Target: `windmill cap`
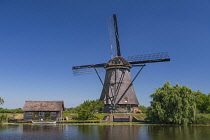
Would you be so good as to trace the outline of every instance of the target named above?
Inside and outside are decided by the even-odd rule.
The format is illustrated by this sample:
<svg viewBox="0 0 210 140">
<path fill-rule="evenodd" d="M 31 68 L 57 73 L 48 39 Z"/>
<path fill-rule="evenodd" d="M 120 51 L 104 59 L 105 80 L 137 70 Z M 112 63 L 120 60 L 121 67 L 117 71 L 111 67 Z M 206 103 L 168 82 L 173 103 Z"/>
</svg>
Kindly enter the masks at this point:
<svg viewBox="0 0 210 140">
<path fill-rule="evenodd" d="M 132 68 L 131 64 L 126 60 L 122 57 L 118 56 L 115 57 L 108 62 L 105 66 L 105 68 L 109 69 L 112 68 Z"/>
</svg>

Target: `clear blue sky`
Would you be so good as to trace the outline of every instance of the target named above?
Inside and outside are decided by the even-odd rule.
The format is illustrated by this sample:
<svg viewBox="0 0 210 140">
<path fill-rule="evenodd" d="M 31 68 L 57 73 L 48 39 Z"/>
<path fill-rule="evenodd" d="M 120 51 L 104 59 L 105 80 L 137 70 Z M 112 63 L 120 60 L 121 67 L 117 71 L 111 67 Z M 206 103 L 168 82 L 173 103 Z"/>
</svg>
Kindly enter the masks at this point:
<svg viewBox="0 0 210 140">
<path fill-rule="evenodd" d="M 190 87 L 195 91 L 199 90 L 206 94 L 210 93 L 210 0 L 159 0 L 70 0 L 61 1 L 57 0 L 0 0 L 0 96 L 6 101 L 2 108 L 22 108 L 26 100 L 64 100 L 66 107 L 74 107 L 80 104 L 85 100 L 90 99 L 96 99 L 100 97 L 102 86 L 96 74 L 90 74 L 78 76 L 73 76 L 72 70 L 72 66 L 107 62 L 111 58 L 111 54 L 107 20 L 107 17 L 115 13 L 117 14 L 122 56 L 126 58 L 129 56 L 135 55 L 168 51 L 171 58 L 171 62 L 148 64 L 143 70 L 137 79 L 134 83 L 134 87 L 139 101 L 141 105 L 149 106 L 151 99 L 149 95 L 153 93 L 155 89 L 162 86 L 165 82 L 170 81 L 172 85 L 177 83 L 181 85 L 186 85 Z M 134 67 L 131 71 L 133 77 L 138 69 Z M 105 73 L 100 73 L 102 77 Z"/>
</svg>

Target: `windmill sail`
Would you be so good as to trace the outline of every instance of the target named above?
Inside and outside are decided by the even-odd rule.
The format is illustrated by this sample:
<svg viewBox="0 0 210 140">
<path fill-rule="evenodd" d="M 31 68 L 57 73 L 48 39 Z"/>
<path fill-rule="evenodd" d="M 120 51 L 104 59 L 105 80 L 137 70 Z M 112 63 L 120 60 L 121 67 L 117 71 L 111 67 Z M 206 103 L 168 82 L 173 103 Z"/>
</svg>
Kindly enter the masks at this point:
<svg viewBox="0 0 210 140">
<path fill-rule="evenodd" d="M 109 17 L 108 22 L 109 35 L 110 39 L 111 53 L 112 58 L 116 57 L 117 56 L 121 56 L 120 45 L 119 39 L 118 28 L 116 14 L 112 14 L 114 15 L 111 17 Z"/>
<path fill-rule="evenodd" d="M 112 55 L 112 59 L 110 60 L 106 63 L 104 63 L 89 65 L 76 66 L 72 67 L 72 69 L 74 73 L 74 75 L 78 75 L 83 74 L 96 72 L 103 86 L 100 98 L 100 100 L 104 102 L 104 105 L 103 112 L 109 113 L 110 112 L 114 112 L 117 110 L 121 112 L 134 112 L 134 113 L 139 110 L 138 109 L 139 102 L 136 96 L 134 89 L 133 83 L 136 78 L 139 74 L 145 65 L 145 63 L 150 63 L 170 61 L 170 58 L 167 52 L 156 53 L 152 54 L 147 54 L 134 56 L 130 56 L 127 60 L 122 57 L 121 56 L 119 37 L 118 30 L 117 19 L 115 14 L 110 18 L 109 19 L 109 31 L 111 47 Z M 130 69 L 137 66 L 141 67 L 139 71 L 133 79 L 131 77 Z M 104 81 L 104 83 L 101 79 L 98 73 L 98 72 L 106 70 Z"/>
<path fill-rule="evenodd" d="M 117 56 L 121 56 L 120 46 L 119 39 L 118 28 L 116 14 L 113 14 L 114 23 L 115 33 L 116 42 L 117 48 Z"/>
<path fill-rule="evenodd" d="M 104 72 L 105 71 L 104 67 L 106 64 L 107 63 L 102 63 L 100 64 L 96 64 L 88 65 L 76 66 L 72 67 L 73 73 L 75 76 L 78 75 L 88 74 L 95 73 L 95 69 L 99 72 Z"/>
<path fill-rule="evenodd" d="M 161 53 L 146 54 L 142 55 L 130 56 L 129 55 L 128 60 L 131 65 L 136 64 L 152 63 L 157 62 L 161 62 L 170 61 L 170 58 L 167 52 L 159 52 Z"/>
</svg>

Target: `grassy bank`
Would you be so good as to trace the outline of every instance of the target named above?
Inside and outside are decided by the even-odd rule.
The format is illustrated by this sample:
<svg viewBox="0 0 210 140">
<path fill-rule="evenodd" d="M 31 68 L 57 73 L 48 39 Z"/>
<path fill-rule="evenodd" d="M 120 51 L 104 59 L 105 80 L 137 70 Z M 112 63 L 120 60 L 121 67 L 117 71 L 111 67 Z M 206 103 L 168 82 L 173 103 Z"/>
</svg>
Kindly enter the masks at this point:
<svg viewBox="0 0 210 140">
<path fill-rule="evenodd" d="M 23 119 L 23 113 L 0 113 L 0 117 L 2 115 L 7 115 L 9 119 Z"/>
<path fill-rule="evenodd" d="M 193 125 L 210 125 L 210 114 L 197 114 L 193 123 Z M 5 122 L 7 122 L 7 119 L 23 119 L 23 113 L 0 113 L 0 123 Z M 104 120 L 105 116 L 111 115 L 108 113 L 96 113 L 94 114 L 95 118 L 94 119 L 86 120 L 85 120 L 86 122 L 91 121 L 100 121 Z M 63 114 L 63 118 L 65 119 L 67 116 L 68 118 L 69 119 L 73 116 L 77 116 L 77 113 L 73 113 L 68 111 L 64 111 Z M 141 113 L 143 114 L 130 114 L 138 119 L 143 121 L 146 117 L 147 117 L 145 113 Z M 124 123 L 125 122 L 121 123 L 114 123 L 113 124 L 119 125 L 127 124 L 131 125 L 136 124 L 134 125 L 143 124 L 141 123 L 137 123 L 133 122 L 129 123 Z M 71 120 L 63 120 L 67 122 L 69 122 L 67 121 L 74 122 L 85 121 L 83 120 L 77 120 L 73 118 Z M 112 123 L 99 123 L 105 125 L 112 124 Z M 123 115 L 122 113 L 120 114 L 118 113 L 116 114 Z M 90 124 L 88 123 L 84 124 L 86 125 Z M 94 125 L 94 122 L 93 124 L 91 123 L 90 125 Z M 126 115 L 128 115 L 127 113 Z"/>
<path fill-rule="evenodd" d="M 105 117 L 111 114 L 107 113 L 95 113 L 94 115 L 94 119 L 91 119 L 91 121 L 96 120 L 94 121 L 99 120 L 104 120 Z M 145 117 L 146 119 L 146 114 L 145 113 L 137 114 L 132 114 L 120 113 L 116 113 L 116 115 L 130 115 L 134 116 L 138 119 L 140 120 L 144 120 Z M 65 111 L 63 115 L 64 118 L 68 117 L 69 119 L 71 115 L 72 118 L 73 116 L 72 120 L 73 119 L 72 121 L 74 121 L 74 117 L 75 119 L 78 114 L 77 113 L 73 113 L 68 111 Z M 78 121 L 77 119 L 76 121 Z"/>
<path fill-rule="evenodd" d="M 76 117 L 77 119 L 78 114 L 77 113 L 73 113 L 68 111 L 64 111 L 63 116 L 64 120 L 67 116 L 69 120 L 72 116 L 73 121 Z M 108 114 L 110 113 L 95 113 L 94 116 L 95 116 L 94 119 L 91 120 L 103 120 L 105 117 L 106 116 L 110 115 Z"/>
<path fill-rule="evenodd" d="M 7 115 L 8 117 L 8 119 L 23 119 L 23 113 L 0 113 L 0 117 L 2 115 Z M 95 113 L 94 116 L 95 116 L 94 119 L 88 120 L 89 121 L 99 121 L 104 120 L 105 116 L 111 115 L 108 113 Z M 74 116 L 75 116 L 79 115 L 77 113 L 73 113 L 68 111 L 64 111 L 63 113 L 63 117 L 65 120 L 67 116 L 69 120 L 72 116 L 73 118 L 70 120 L 68 121 L 80 121 L 75 119 L 74 120 Z M 146 118 L 146 114 L 144 113 L 140 114 L 131 114 L 131 115 L 136 117 L 137 119 L 142 120 L 144 119 L 142 118 Z M 125 114 L 119 113 L 116 114 L 120 115 L 124 115 Z"/>
</svg>

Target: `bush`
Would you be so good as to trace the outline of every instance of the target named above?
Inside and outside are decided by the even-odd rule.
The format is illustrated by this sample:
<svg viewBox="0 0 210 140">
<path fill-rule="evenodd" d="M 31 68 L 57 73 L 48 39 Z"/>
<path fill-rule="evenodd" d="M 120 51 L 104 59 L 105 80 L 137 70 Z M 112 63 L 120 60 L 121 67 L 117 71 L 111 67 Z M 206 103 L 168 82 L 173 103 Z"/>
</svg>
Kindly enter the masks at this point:
<svg viewBox="0 0 210 140">
<path fill-rule="evenodd" d="M 138 107 L 141 112 L 142 113 L 146 113 L 147 111 L 147 107 L 146 107 L 142 105 L 138 106 Z"/>
<path fill-rule="evenodd" d="M 85 102 L 78 107 L 78 119 L 81 120 L 86 120 L 95 118 L 94 115 L 94 113 L 99 111 L 104 105 L 104 103 L 102 101 L 98 100 L 86 100 Z"/>
<path fill-rule="evenodd" d="M 210 124 L 210 115 L 208 114 L 197 114 L 195 118 L 195 122 L 194 120 L 193 124 Z"/>
<path fill-rule="evenodd" d="M 147 113 L 148 119 L 149 120 L 155 123 L 176 124 L 184 124 L 193 123 L 194 119 L 195 119 L 196 109 L 196 100 L 194 92 L 188 87 L 186 86 L 180 86 L 177 84 L 174 86 L 170 86 L 170 82 L 166 82 L 163 87 L 158 88 L 155 93 L 154 93 L 149 97 L 153 97 L 153 101 L 151 101 L 151 105 L 152 106 L 148 107 Z"/>
<path fill-rule="evenodd" d="M 8 120 L 8 115 L 4 114 L 3 114 L 1 115 L 0 116 L 0 123 L 7 122 Z"/>
<path fill-rule="evenodd" d="M 199 91 L 195 92 L 195 93 L 197 101 L 196 99 L 196 105 L 198 109 L 200 112 L 201 113 L 210 113 L 210 92 L 208 95 L 204 94 Z"/>
<path fill-rule="evenodd" d="M 23 112 L 21 108 L 13 109 L 6 109 L 0 108 L 0 113 L 23 113 Z"/>
</svg>

